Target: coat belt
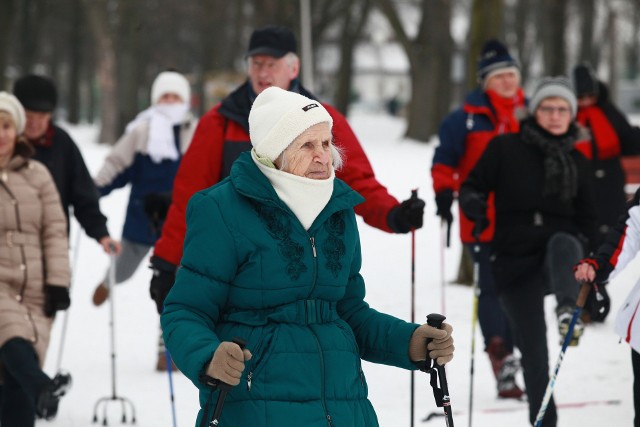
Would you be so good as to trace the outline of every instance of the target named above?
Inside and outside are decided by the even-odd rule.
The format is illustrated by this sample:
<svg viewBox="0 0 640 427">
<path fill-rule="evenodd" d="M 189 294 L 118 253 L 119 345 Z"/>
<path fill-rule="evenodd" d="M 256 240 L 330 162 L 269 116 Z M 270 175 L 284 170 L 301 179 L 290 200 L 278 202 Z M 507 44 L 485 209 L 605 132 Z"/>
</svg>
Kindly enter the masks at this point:
<svg viewBox="0 0 640 427">
<path fill-rule="evenodd" d="M 11 247 L 18 246 L 35 246 L 39 245 L 39 237 L 35 235 L 31 234 L 24 233 L 19 231 L 14 231 L 10 230 L 5 232 L 4 239 L 0 238 L 0 245 Z"/>
<path fill-rule="evenodd" d="M 335 302 L 317 299 L 308 299 L 304 300 L 299 300 L 272 308 L 264 309 L 240 311 L 225 313 L 221 316 L 223 321 L 243 324 L 253 326 L 262 326 L 271 322 L 278 323 L 292 323 L 305 325 L 331 322 L 337 320 L 339 316 L 336 309 L 337 303 Z"/>
</svg>

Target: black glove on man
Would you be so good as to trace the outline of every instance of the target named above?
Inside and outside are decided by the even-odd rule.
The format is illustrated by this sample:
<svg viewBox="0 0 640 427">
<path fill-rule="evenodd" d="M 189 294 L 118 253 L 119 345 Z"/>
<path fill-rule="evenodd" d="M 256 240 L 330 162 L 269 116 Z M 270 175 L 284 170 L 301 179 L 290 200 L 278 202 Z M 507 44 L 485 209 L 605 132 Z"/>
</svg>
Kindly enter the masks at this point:
<svg viewBox="0 0 640 427">
<path fill-rule="evenodd" d="M 153 193 L 147 194 L 144 198 L 144 209 L 145 213 L 151 222 L 155 232 L 160 235 L 160 228 L 166 217 L 171 203 L 171 192 L 166 192 L 164 193 Z"/>
<path fill-rule="evenodd" d="M 413 229 L 420 229 L 423 225 L 423 218 L 425 203 L 424 201 L 416 196 L 406 200 L 397 206 L 391 209 L 387 217 L 387 222 L 390 228 L 396 233 L 406 233 Z"/>
<path fill-rule="evenodd" d="M 435 200 L 437 208 L 436 215 L 441 217 L 444 221 L 445 219 L 450 226 L 453 220 L 453 216 L 451 212 L 451 208 L 454 198 L 453 189 L 448 189 L 436 193 Z"/>
<path fill-rule="evenodd" d="M 489 223 L 487 216 L 487 205 L 486 196 L 480 193 L 473 191 L 463 191 L 459 196 L 459 203 L 462 210 L 467 217 L 475 223 L 473 234 L 474 238 L 478 239 L 483 231 L 488 227 Z"/>
<path fill-rule="evenodd" d="M 151 261 L 151 267 L 153 274 L 150 284 L 150 295 L 156 304 L 158 313 L 161 314 L 163 309 L 164 301 L 175 281 L 176 270 L 176 266 L 156 256 L 152 256 Z"/>
<path fill-rule="evenodd" d="M 44 312 L 47 317 L 53 317 L 57 311 L 66 310 L 70 305 L 69 289 L 66 287 L 51 285 L 44 285 L 44 291 L 45 295 Z"/>
</svg>

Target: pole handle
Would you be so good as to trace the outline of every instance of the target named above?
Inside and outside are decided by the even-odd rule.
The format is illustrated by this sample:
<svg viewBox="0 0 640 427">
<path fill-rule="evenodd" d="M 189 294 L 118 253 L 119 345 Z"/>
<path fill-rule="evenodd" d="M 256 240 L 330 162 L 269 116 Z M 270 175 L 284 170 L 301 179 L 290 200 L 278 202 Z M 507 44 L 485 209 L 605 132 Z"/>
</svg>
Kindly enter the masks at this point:
<svg viewBox="0 0 640 427">
<path fill-rule="evenodd" d="M 576 307 L 579 307 L 580 309 L 584 308 L 585 303 L 589 293 L 592 286 L 592 282 L 582 282 L 581 285 L 579 293 L 576 302 Z"/>
</svg>

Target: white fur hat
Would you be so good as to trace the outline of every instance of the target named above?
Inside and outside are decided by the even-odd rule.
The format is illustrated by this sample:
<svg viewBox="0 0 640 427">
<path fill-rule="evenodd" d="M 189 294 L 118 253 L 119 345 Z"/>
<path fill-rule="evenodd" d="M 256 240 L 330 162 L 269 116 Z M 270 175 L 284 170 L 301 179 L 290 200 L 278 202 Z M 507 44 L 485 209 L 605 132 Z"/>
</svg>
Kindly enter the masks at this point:
<svg viewBox="0 0 640 427">
<path fill-rule="evenodd" d="M 16 127 L 17 134 L 19 135 L 23 133 L 25 128 L 26 120 L 25 111 L 22 105 L 15 96 L 7 92 L 2 91 L 0 94 L 0 111 L 5 111 L 9 113 L 12 117 L 15 123 Z"/>
<path fill-rule="evenodd" d="M 153 83 L 151 89 L 151 101 L 152 105 L 156 104 L 163 95 L 169 93 L 173 93 L 179 95 L 183 101 L 188 104 L 190 103 L 190 85 L 187 79 L 182 74 L 172 71 L 165 71 L 158 74 Z"/>
<path fill-rule="evenodd" d="M 249 117 L 250 138 L 257 154 L 268 158 L 273 161 L 300 135 L 306 130 L 319 123 L 328 122 L 330 130 L 333 124 L 333 119 L 319 101 L 315 101 L 297 93 L 284 90 L 277 87 L 269 87 L 257 96 L 252 106 Z"/>
</svg>

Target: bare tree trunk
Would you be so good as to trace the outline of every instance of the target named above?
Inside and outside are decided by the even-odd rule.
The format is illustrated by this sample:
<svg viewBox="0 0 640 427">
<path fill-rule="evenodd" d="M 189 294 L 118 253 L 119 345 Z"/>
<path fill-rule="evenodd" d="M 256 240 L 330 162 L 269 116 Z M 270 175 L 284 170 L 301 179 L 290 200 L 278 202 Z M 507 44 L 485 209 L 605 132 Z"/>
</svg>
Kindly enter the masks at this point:
<svg viewBox="0 0 640 427">
<path fill-rule="evenodd" d="M 504 8 L 503 0 L 473 0 L 470 22 L 469 35 L 469 49 L 467 57 L 467 89 L 472 90 L 477 86 L 476 67 L 483 46 L 486 41 L 492 38 L 503 39 L 503 34 Z"/>
<path fill-rule="evenodd" d="M 560 75 L 566 73 L 567 55 L 565 32 L 567 25 L 567 14 L 568 0 L 542 0 L 542 7 L 544 12 L 540 16 L 541 21 L 538 28 L 544 29 L 538 32 L 541 37 L 543 49 L 544 69 L 546 75 Z"/>
<path fill-rule="evenodd" d="M 70 123 L 77 124 L 80 118 L 80 79 L 82 63 L 82 46 L 81 31 L 83 19 L 81 19 L 82 11 L 81 12 L 82 5 L 80 0 L 71 0 L 71 6 L 70 11 L 71 17 L 71 30 L 69 34 L 69 47 L 70 51 L 68 79 L 67 81 L 69 90 L 67 102 L 68 112 L 67 119 Z"/>
<path fill-rule="evenodd" d="M 362 0 L 351 4 L 351 8 L 345 13 L 344 18 L 341 36 L 342 36 L 341 43 L 340 62 L 334 99 L 334 106 L 346 116 L 351 99 L 353 67 L 353 53 L 369 14 L 370 6 L 369 0 Z"/>
<path fill-rule="evenodd" d="M 124 131 L 126 124 L 134 118 L 139 109 L 137 87 L 138 89 L 138 63 L 140 52 L 139 46 L 140 6 L 140 2 L 124 2 L 122 6 L 123 10 L 120 14 L 122 20 L 118 34 L 122 37 L 118 44 L 119 47 L 116 52 L 117 61 L 116 61 L 118 81 L 117 90 L 117 111 L 116 134 L 119 135 Z"/>
<path fill-rule="evenodd" d="M 1 90 L 6 88 L 6 79 L 4 70 L 6 69 L 8 61 L 8 56 L 11 44 L 15 41 L 13 34 L 14 29 L 13 22 L 15 21 L 17 12 L 17 0 L 6 0 L 2 8 L 2 12 L 0 15 L 0 90 Z"/>
<path fill-rule="evenodd" d="M 578 63 L 585 63 L 594 64 L 595 57 L 594 52 L 594 41 L 593 37 L 595 28 L 595 0 L 579 0 L 579 10 L 581 15 L 580 30 L 580 45 L 578 57 Z"/>
<path fill-rule="evenodd" d="M 609 96 L 611 101 L 615 104 L 617 96 L 618 82 L 617 46 L 618 42 L 617 38 L 617 13 L 612 6 L 609 10 L 609 14 L 607 18 L 607 26 L 609 57 L 609 83 L 608 81 L 609 89 Z"/>
<path fill-rule="evenodd" d="M 42 33 L 43 23 L 45 20 L 45 4 L 44 0 L 23 0 L 21 19 L 21 31 L 20 38 L 22 43 L 18 60 L 22 74 L 26 74 L 32 70 L 36 58 L 39 51 L 40 41 L 40 37 Z"/>
<path fill-rule="evenodd" d="M 627 72 L 626 74 L 627 78 L 632 80 L 637 78 L 640 73 L 640 60 L 639 56 L 640 48 L 640 0 L 633 0 L 630 6 L 632 9 L 632 23 L 631 27 L 632 35 L 630 44 L 626 50 L 627 64 Z"/>
<path fill-rule="evenodd" d="M 518 58 L 520 62 L 522 81 L 526 82 L 529 75 L 529 70 L 536 52 L 536 42 L 535 25 L 531 24 L 536 21 L 536 17 L 539 12 L 538 2 L 535 0 L 519 0 L 515 5 L 514 31 L 516 35 L 516 46 Z"/>
<path fill-rule="evenodd" d="M 107 14 L 106 0 L 83 0 L 84 5 L 97 47 L 97 73 L 100 92 L 100 104 L 101 126 L 99 137 L 99 143 L 114 143 L 117 139 L 117 125 L 118 115 L 117 108 L 116 59 L 113 35 L 110 31 Z"/>
</svg>

